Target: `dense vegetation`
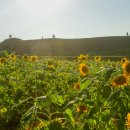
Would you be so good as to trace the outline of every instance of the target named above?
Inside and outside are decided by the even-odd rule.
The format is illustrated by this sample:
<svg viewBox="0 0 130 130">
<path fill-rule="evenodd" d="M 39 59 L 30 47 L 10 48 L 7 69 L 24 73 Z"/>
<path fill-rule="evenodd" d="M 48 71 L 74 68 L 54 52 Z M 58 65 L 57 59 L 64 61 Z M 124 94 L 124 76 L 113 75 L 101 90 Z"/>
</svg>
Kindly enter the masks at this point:
<svg viewBox="0 0 130 130">
<path fill-rule="evenodd" d="M 109 60 L 103 61 L 100 56 L 96 56 L 95 59 L 90 60 L 88 55 L 81 55 L 78 59 L 70 61 L 65 59 L 53 58 L 40 58 L 36 56 L 29 56 L 25 55 L 19 58 L 13 54 L 9 55 L 5 53 L 0 59 L 0 130 L 127 130 L 130 126 L 130 83 L 129 85 L 130 65 L 129 60 L 125 58 L 120 61 L 120 59 L 117 61 L 113 61 L 113 62 Z"/>
</svg>

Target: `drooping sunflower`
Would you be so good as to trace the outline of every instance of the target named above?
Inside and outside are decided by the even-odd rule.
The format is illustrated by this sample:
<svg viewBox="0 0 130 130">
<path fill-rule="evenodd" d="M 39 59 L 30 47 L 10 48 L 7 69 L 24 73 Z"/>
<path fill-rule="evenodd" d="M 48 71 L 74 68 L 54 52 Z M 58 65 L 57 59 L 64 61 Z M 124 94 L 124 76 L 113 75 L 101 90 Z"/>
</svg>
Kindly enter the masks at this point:
<svg viewBox="0 0 130 130">
<path fill-rule="evenodd" d="M 130 113 L 128 113 L 126 119 L 126 124 L 125 124 L 129 130 L 130 128 Z"/>
<path fill-rule="evenodd" d="M 72 87 L 76 90 L 80 90 L 80 83 L 74 83 L 74 87 Z"/>
<path fill-rule="evenodd" d="M 124 65 L 123 70 L 125 75 L 130 76 L 130 62 L 128 62 Z"/>
<path fill-rule="evenodd" d="M 101 56 L 95 56 L 94 58 L 96 62 L 100 62 L 101 60 Z"/>
<path fill-rule="evenodd" d="M 83 104 L 79 105 L 77 107 L 77 112 L 87 112 L 88 110 L 87 111 L 87 106 Z"/>
<path fill-rule="evenodd" d="M 11 60 L 15 60 L 16 59 L 16 55 L 14 54 L 10 54 L 9 57 Z"/>
<path fill-rule="evenodd" d="M 85 64 L 83 63 L 79 65 L 79 69 L 80 75 L 84 77 L 85 76 L 88 74 L 89 70 L 89 67 Z"/>
<path fill-rule="evenodd" d="M 38 59 L 38 57 L 36 56 L 30 56 L 30 60 L 33 62 L 36 62 Z"/>
<path fill-rule="evenodd" d="M 0 61 L 2 63 L 4 63 L 8 60 L 6 58 L 2 57 L 1 56 Z"/>
<path fill-rule="evenodd" d="M 86 61 L 88 59 L 88 55 L 81 54 L 78 58 L 78 61 L 81 62 Z"/>
<path fill-rule="evenodd" d="M 113 82 L 111 82 L 113 87 L 119 87 L 128 85 L 129 79 L 127 76 L 121 74 L 121 75 L 116 76 L 112 81 Z"/>
</svg>

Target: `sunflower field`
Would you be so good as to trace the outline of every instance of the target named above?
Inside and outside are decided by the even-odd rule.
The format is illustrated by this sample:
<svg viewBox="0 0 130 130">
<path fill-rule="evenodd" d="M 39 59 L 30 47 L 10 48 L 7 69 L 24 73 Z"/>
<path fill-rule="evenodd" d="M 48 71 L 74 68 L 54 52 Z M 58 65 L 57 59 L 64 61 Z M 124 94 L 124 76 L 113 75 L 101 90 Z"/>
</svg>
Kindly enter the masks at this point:
<svg viewBox="0 0 130 130">
<path fill-rule="evenodd" d="M 101 56 L 96 56 L 92 59 L 87 55 L 82 54 L 75 60 L 71 60 L 56 58 L 51 57 L 47 58 L 46 57 L 40 58 L 37 56 L 30 56 L 26 55 L 19 57 L 13 54 L 8 55 L 4 55 L 0 57 L 0 130 L 129 130 L 130 128 L 130 63 L 128 58 L 119 59 L 119 61 L 103 60 Z"/>
</svg>

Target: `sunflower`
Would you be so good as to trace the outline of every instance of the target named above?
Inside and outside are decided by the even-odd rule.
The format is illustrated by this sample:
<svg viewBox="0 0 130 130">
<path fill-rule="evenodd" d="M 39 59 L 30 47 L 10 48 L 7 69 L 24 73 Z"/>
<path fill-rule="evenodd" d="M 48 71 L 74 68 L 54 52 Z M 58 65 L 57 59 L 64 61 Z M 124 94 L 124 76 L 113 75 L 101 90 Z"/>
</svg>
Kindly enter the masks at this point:
<svg viewBox="0 0 130 130">
<path fill-rule="evenodd" d="M 16 55 L 14 54 L 10 54 L 9 57 L 11 60 L 15 60 L 16 59 Z"/>
<path fill-rule="evenodd" d="M 123 68 L 124 72 L 125 75 L 130 76 L 130 62 L 127 62 L 124 66 Z"/>
<path fill-rule="evenodd" d="M 2 63 L 4 63 L 8 60 L 6 58 L 2 57 L 1 56 L 0 61 Z"/>
<path fill-rule="evenodd" d="M 74 83 L 74 89 L 76 90 L 80 90 L 80 83 Z"/>
<path fill-rule="evenodd" d="M 36 62 L 38 59 L 38 57 L 36 56 L 31 56 L 30 59 L 32 62 Z"/>
<path fill-rule="evenodd" d="M 23 55 L 23 59 L 25 60 L 28 60 L 29 58 L 29 56 L 27 55 Z"/>
<path fill-rule="evenodd" d="M 86 61 L 88 59 L 88 55 L 81 54 L 78 58 L 78 61 L 81 62 Z"/>
<path fill-rule="evenodd" d="M 87 65 L 83 63 L 79 65 L 79 69 L 80 75 L 84 77 L 85 76 L 88 74 L 89 69 Z"/>
<path fill-rule="evenodd" d="M 100 62 L 101 60 L 101 56 L 96 56 L 94 57 L 96 62 Z"/>
<path fill-rule="evenodd" d="M 126 58 L 122 58 L 121 60 L 121 64 L 122 64 L 128 61 L 128 59 Z"/>
<path fill-rule="evenodd" d="M 113 79 L 112 82 L 112 86 L 116 87 L 125 86 L 128 84 L 128 77 L 124 75 L 119 75 Z"/>
<path fill-rule="evenodd" d="M 130 113 L 128 113 L 126 119 L 126 125 L 129 130 L 130 128 Z"/>
<path fill-rule="evenodd" d="M 27 130 L 40 129 L 44 128 L 46 124 L 42 121 L 34 121 L 30 123 L 25 129 Z"/>
<path fill-rule="evenodd" d="M 77 107 L 77 112 L 87 112 L 87 106 L 83 104 L 82 104 L 78 106 Z"/>
</svg>

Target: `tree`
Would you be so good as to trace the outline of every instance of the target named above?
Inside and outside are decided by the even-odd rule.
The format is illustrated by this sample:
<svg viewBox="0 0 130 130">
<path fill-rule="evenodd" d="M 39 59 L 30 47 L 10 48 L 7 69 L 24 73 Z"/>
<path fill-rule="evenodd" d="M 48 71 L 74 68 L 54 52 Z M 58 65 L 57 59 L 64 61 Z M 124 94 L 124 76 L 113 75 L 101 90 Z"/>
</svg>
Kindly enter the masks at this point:
<svg viewBox="0 0 130 130">
<path fill-rule="evenodd" d="M 10 40 L 12 37 L 12 35 L 9 35 Z"/>
<path fill-rule="evenodd" d="M 55 38 L 55 37 L 54 33 L 52 37 Z"/>
</svg>

